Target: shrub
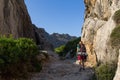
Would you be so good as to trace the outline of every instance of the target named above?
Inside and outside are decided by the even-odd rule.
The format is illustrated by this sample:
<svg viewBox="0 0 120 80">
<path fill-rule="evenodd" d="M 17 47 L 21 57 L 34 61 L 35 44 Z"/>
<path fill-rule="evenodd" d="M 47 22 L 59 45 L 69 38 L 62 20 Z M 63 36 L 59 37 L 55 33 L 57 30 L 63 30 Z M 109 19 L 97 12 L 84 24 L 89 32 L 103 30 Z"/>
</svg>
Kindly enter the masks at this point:
<svg viewBox="0 0 120 80">
<path fill-rule="evenodd" d="M 120 42 L 120 25 L 116 27 L 115 27 L 113 31 L 112 32 L 110 37 L 112 38 L 110 39 L 111 41 L 112 46 L 119 48 L 120 48 L 120 44 L 119 46 Z"/>
<path fill-rule="evenodd" d="M 39 67 L 40 69 L 41 67 L 39 66 L 41 66 L 37 60 L 36 57 L 37 53 L 38 55 L 38 50 L 36 45 L 31 39 L 25 38 L 20 38 L 16 40 L 12 38 L 0 37 L 0 69 L 1 77 L 7 79 L 11 80 L 13 78 L 26 78 L 28 77 L 28 73 L 31 71 L 35 71 L 38 70 L 38 65 Z M 37 65 L 36 66 L 34 62 L 36 62 Z"/>
<path fill-rule="evenodd" d="M 59 54 L 60 56 L 64 57 L 68 52 L 72 50 L 71 55 L 70 53 L 71 57 L 74 57 L 76 54 L 76 49 L 77 45 L 81 39 L 80 36 L 79 38 L 72 40 L 66 43 L 66 45 L 63 45 L 55 49 L 55 52 Z"/>
<path fill-rule="evenodd" d="M 71 55 L 71 57 L 74 57 L 76 55 L 77 45 L 81 39 L 80 37 L 78 38 L 68 42 L 65 46 L 64 50 L 65 56 L 66 54 L 67 53 L 72 50 Z"/>
<path fill-rule="evenodd" d="M 65 45 L 63 45 L 57 48 L 55 48 L 55 52 L 60 56 L 64 56 L 63 52 L 64 53 L 63 51 L 65 47 Z"/>
<path fill-rule="evenodd" d="M 120 9 L 118 10 L 114 13 L 114 14 L 113 18 L 116 23 L 118 24 L 120 21 Z"/>
<path fill-rule="evenodd" d="M 95 75 L 93 80 L 113 80 L 113 78 L 115 74 L 116 69 L 116 65 L 114 64 L 101 64 L 101 65 L 95 68 L 95 71 L 96 75 Z"/>
</svg>

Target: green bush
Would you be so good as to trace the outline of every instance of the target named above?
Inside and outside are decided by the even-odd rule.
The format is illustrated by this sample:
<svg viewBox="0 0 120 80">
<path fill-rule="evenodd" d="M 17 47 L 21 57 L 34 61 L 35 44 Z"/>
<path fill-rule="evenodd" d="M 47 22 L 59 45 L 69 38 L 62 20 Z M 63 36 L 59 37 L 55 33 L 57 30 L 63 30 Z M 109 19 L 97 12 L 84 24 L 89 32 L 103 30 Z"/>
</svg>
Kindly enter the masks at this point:
<svg viewBox="0 0 120 80">
<path fill-rule="evenodd" d="M 81 37 L 78 38 L 68 42 L 65 46 L 64 50 L 65 56 L 66 54 L 66 53 L 70 51 L 71 50 L 72 50 L 71 54 L 71 58 L 72 57 L 76 56 L 77 46 L 77 45 L 81 39 Z"/>
<path fill-rule="evenodd" d="M 55 52 L 60 56 L 64 56 L 64 52 L 63 51 L 65 47 L 65 45 L 63 45 L 57 48 L 55 48 Z"/>
<path fill-rule="evenodd" d="M 95 75 L 93 80 L 113 80 L 113 78 L 115 74 L 116 69 L 116 65 L 114 64 L 101 64 L 101 65 L 95 68 L 95 71 L 96 75 Z"/>
<path fill-rule="evenodd" d="M 36 56 L 38 54 L 38 50 L 36 44 L 30 39 L 26 38 L 22 38 L 16 39 L 16 40 L 12 38 L 0 37 L 0 69 L 1 77 L 6 79 L 9 78 L 9 80 L 12 78 L 26 78 L 28 77 L 28 73 L 31 71 L 35 71 L 38 70 L 38 65 L 39 67 L 40 68 L 41 68 L 41 64 L 40 66 L 39 61 L 37 61 Z M 36 62 L 37 65 L 36 66 L 34 62 Z"/>
<path fill-rule="evenodd" d="M 64 45 L 63 45 L 55 49 L 55 52 L 59 54 L 60 56 L 65 57 L 68 52 L 72 50 L 71 57 L 74 57 L 76 54 L 76 49 L 77 45 L 81 39 L 80 37 L 74 40 L 72 40 L 66 43 L 68 44 Z"/>
<path fill-rule="evenodd" d="M 114 13 L 114 14 L 113 18 L 116 23 L 118 24 L 120 21 L 120 9 L 118 10 Z"/>
<path fill-rule="evenodd" d="M 110 39 L 111 41 L 112 46 L 119 48 L 120 48 L 120 25 L 116 27 L 115 27 L 113 31 L 112 32 L 110 37 L 112 38 Z"/>
</svg>

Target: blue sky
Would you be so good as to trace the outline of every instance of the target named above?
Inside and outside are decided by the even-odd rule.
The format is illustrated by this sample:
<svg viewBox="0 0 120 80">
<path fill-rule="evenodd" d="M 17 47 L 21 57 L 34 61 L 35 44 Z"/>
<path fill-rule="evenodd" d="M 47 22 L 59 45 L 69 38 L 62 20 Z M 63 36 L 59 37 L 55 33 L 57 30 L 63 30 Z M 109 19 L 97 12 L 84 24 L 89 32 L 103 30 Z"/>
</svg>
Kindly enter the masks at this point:
<svg viewBox="0 0 120 80">
<path fill-rule="evenodd" d="M 84 18 L 84 11 L 85 9 L 84 4 L 84 0 L 25 0 L 26 5 L 31 18 L 33 25 L 34 23 L 37 27 L 41 27 L 44 28 L 47 32 L 51 34 L 55 32 L 55 33 L 66 34 L 66 33 L 71 35 L 74 36 L 80 36 L 81 34 L 81 28 L 83 24 Z"/>
</svg>

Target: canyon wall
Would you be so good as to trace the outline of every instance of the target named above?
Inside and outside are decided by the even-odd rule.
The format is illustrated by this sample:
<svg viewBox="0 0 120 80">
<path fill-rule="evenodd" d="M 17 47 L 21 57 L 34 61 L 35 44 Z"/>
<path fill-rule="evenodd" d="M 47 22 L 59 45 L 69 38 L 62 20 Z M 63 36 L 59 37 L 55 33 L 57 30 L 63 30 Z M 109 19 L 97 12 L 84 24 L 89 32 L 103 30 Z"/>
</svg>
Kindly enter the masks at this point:
<svg viewBox="0 0 120 80">
<path fill-rule="evenodd" d="M 118 63 L 116 75 L 114 79 L 115 80 L 120 80 L 119 76 L 118 76 L 120 73 L 120 58 L 118 58 L 119 52 L 117 48 L 113 47 L 113 45 L 111 43 L 111 34 L 115 27 L 116 29 L 117 25 L 113 18 L 114 15 L 116 11 L 118 11 L 120 8 L 120 0 L 84 0 L 86 9 L 85 12 L 85 16 L 83 17 L 85 17 L 83 26 L 82 31 L 82 36 L 81 38 L 84 43 L 85 44 L 87 49 L 87 53 L 89 54 L 88 60 L 91 65 L 96 65 L 97 63 L 114 62 L 118 61 Z M 120 45 L 119 42 L 118 45 Z"/>
<path fill-rule="evenodd" d="M 119 52 L 114 48 L 113 48 L 110 42 L 110 37 L 111 33 L 116 26 L 116 24 L 113 19 L 113 16 L 116 10 L 120 9 L 120 0 L 84 0 L 86 8 L 85 15 L 84 23 L 83 25 L 82 36 L 82 40 L 85 44 L 87 48 L 87 51 L 91 57 L 94 57 L 94 63 L 99 62 L 114 61 L 117 57 L 117 53 L 115 52 Z"/>
<path fill-rule="evenodd" d="M 33 29 L 31 20 L 28 13 L 27 9 L 25 5 L 24 0 L 0 0 L 0 35 L 7 35 L 12 34 L 14 38 L 15 36 L 15 38 L 22 37 L 26 37 L 31 38 L 35 40 L 34 30 Z"/>
</svg>

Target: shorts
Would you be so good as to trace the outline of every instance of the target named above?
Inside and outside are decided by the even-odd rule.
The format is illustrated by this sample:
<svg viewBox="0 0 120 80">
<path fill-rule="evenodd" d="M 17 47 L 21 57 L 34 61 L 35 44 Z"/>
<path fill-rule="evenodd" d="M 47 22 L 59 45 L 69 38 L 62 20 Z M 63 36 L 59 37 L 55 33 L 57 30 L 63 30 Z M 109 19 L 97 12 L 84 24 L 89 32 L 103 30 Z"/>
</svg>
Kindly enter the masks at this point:
<svg viewBox="0 0 120 80">
<path fill-rule="evenodd" d="M 84 60 L 85 58 L 85 56 L 83 55 L 81 55 L 81 59 Z"/>
<path fill-rule="evenodd" d="M 77 55 L 77 60 L 86 60 L 88 55 L 86 52 L 78 52 Z"/>
<path fill-rule="evenodd" d="M 77 58 L 79 60 L 81 60 L 81 55 L 78 55 Z"/>
<path fill-rule="evenodd" d="M 78 55 L 77 58 L 79 60 L 84 60 L 86 58 L 82 55 Z"/>
</svg>

